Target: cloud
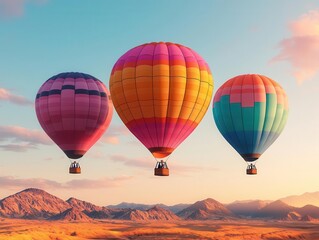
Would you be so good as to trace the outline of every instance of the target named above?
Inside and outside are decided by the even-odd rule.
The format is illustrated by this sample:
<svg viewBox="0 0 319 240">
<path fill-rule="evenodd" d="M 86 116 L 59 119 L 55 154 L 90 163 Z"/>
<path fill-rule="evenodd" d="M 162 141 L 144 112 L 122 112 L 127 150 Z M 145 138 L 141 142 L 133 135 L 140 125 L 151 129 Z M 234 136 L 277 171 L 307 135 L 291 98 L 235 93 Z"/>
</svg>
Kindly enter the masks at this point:
<svg viewBox="0 0 319 240">
<path fill-rule="evenodd" d="M 271 63 L 282 61 L 286 61 L 290 63 L 293 69 L 293 74 L 299 84 L 316 76 L 319 72 L 319 10 L 313 10 L 303 15 L 298 19 L 294 21 L 289 24 L 289 28 L 291 33 L 291 37 L 282 40 L 279 44 L 280 51 L 278 55 L 271 59 Z"/>
<path fill-rule="evenodd" d="M 33 104 L 33 102 L 29 100 L 22 96 L 12 94 L 9 90 L 2 88 L 0 88 L 0 101 L 6 101 L 19 105 L 28 106 L 32 106 Z M 1 9 L 1 5 L 0 7 Z"/>
<path fill-rule="evenodd" d="M 3 17 L 14 17 L 23 15 L 25 2 L 27 1 L 23 0 L 0 0 L 0 16 Z"/>
<path fill-rule="evenodd" d="M 169 163 L 169 167 L 171 168 L 171 172 L 174 174 L 178 175 L 187 176 L 191 175 L 193 173 L 200 173 L 206 171 L 218 171 L 218 169 L 216 168 L 204 166 L 194 165 L 185 165 L 177 163 L 174 161 L 170 162 Z"/>
<path fill-rule="evenodd" d="M 28 142 L 34 145 L 41 144 L 48 145 L 52 144 L 52 142 L 49 137 L 47 137 L 43 131 L 39 130 L 32 130 L 18 126 L 0 126 L 0 141 L 8 140 L 11 139 L 15 142 Z"/>
<path fill-rule="evenodd" d="M 23 15 L 24 13 L 25 7 L 27 3 L 31 3 L 40 4 L 46 2 L 46 0 L 0 0 L 0 18 L 6 18 L 19 17 Z"/>
<path fill-rule="evenodd" d="M 46 145 L 50 145 L 54 143 L 50 140 L 50 139 L 43 131 L 37 130 L 32 130 L 18 126 L 0 126 L 0 142 L 10 142 L 5 144 L 0 145 L 0 148 L 6 151 L 20 152 L 24 152 L 28 150 L 29 149 L 35 149 L 39 144 Z"/>
<path fill-rule="evenodd" d="M 112 178 L 90 179 L 80 179 L 68 181 L 63 183 L 51 180 L 40 178 L 16 178 L 12 176 L 4 176 L 0 178 L 0 189 L 14 189 L 29 188 L 52 189 L 97 189 L 114 187 L 118 187 L 129 180 L 133 178 L 129 176 L 124 176 Z"/>
<path fill-rule="evenodd" d="M 85 179 L 78 179 L 69 181 L 62 185 L 64 188 L 71 189 L 93 189 L 102 188 L 117 187 L 121 186 L 123 182 L 127 181 L 132 179 L 134 177 L 128 176 L 120 176 L 122 177 L 108 178 L 104 178 L 95 180 Z"/>
<path fill-rule="evenodd" d="M 124 165 L 136 167 L 147 169 L 153 168 L 155 165 L 155 161 L 152 161 L 153 157 L 150 157 L 150 159 L 135 158 L 131 158 L 121 155 L 111 155 L 110 158 L 111 161 L 123 163 Z"/>
<path fill-rule="evenodd" d="M 120 141 L 119 137 L 115 136 L 104 136 L 101 138 L 101 142 L 111 144 L 116 145 L 120 143 Z"/>
<path fill-rule="evenodd" d="M 130 134 L 131 134 L 127 127 L 123 124 L 124 125 L 111 125 L 107 131 L 106 132 L 105 136 L 118 136 L 118 137 L 122 136 L 126 136 Z"/>
<path fill-rule="evenodd" d="M 120 144 L 120 139 L 122 136 L 126 136 L 130 134 L 129 130 L 123 125 L 118 126 L 112 125 L 106 131 L 105 133 L 102 137 L 100 141 L 102 143 L 112 144 L 115 145 Z"/>
<path fill-rule="evenodd" d="M 103 152 L 102 151 L 98 151 L 96 148 L 93 152 L 93 150 L 89 150 L 86 154 L 85 156 L 89 159 L 102 159 L 104 160 L 108 158 L 107 155 L 103 154 Z"/>
<path fill-rule="evenodd" d="M 36 149 L 36 147 L 34 145 L 26 143 L 22 143 L 20 144 L 10 144 L 0 145 L 0 149 L 5 150 L 3 151 L 20 152 L 25 152 L 30 149 Z"/>
</svg>

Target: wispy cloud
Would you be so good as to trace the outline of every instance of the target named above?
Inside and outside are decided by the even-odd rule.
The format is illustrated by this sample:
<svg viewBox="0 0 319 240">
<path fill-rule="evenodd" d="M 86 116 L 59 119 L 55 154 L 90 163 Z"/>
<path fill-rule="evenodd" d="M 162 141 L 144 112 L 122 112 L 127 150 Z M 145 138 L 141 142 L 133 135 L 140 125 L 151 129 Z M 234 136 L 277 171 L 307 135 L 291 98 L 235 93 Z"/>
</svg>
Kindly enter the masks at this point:
<svg viewBox="0 0 319 240">
<path fill-rule="evenodd" d="M 0 0 L 0 16 L 3 18 L 11 17 L 15 17 L 23 15 L 24 10 L 24 6 L 26 2 L 25 0 Z"/>
<path fill-rule="evenodd" d="M 34 144 L 41 144 L 48 145 L 52 144 L 52 141 L 47 137 L 43 131 L 37 130 L 32 130 L 19 126 L 0 126 L 0 141 L 8 140 L 9 139 L 13 139 L 14 142 L 28 142 Z"/>
<path fill-rule="evenodd" d="M 102 137 L 100 141 L 100 142 L 105 143 L 111 144 L 115 145 L 120 144 L 120 138 L 124 136 L 126 136 L 130 134 L 129 130 L 123 125 L 111 125 L 109 128 Z"/>
<path fill-rule="evenodd" d="M 16 95 L 12 93 L 7 89 L 3 88 L 0 88 L 0 101 L 6 101 L 19 105 L 28 106 L 32 106 L 33 104 L 33 102 L 29 100 L 22 96 Z M 1 10 L 1 5 L 0 8 Z"/>
<path fill-rule="evenodd" d="M 20 152 L 25 152 L 30 149 L 36 149 L 35 145 L 33 145 L 29 143 L 22 143 L 20 144 L 8 144 L 0 145 L 0 149 L 5 150 L 3 151 Z"/>
<path fill-rule="evenodd" d="M 0 148 L 6 151 L 20 152 L 24 152 L 28 150 L 28 149 L 32 149 L 36 148 L 39 144 L 46 145 L 50 145 L 54 143 L 50 140 L 50 139 L 43 131 L 37 130 L 32 130 L 18 126 L 0 126 L 0 142 L 7 142 L 5 143 L 0 145 Z"/>
<path fill-rule="evenodd" d="M 21 189 L 28 188 L 33 187 L 31 188 L 50 189 L 100 189 L 104 188 L 117 187 L 121 186 L 125 182 L 130 180 L 133 178 L 130 176 L 123 176 L 112 178 L 90 179 L 83 179 L 73 180 L 65 182 L 59 182 L 42 178 L 16 178 L 12 176 L 4 176 L 0 178 L 0 188 L 5 189 Z"/>
<path fill-rule="evenodd" d="M 122 125 L 111 125 L 109 129 L 107 130 L 105 135 L 118 136 L 128 135 L 131 134 L 130 132 L 124 124 Z"/>
<path fill-rule="evenodd" d="M 89 189 L 105 188 L 114 187 L 118 187 L 122 185 L 124 181 L 125 182 L 132 179 L 134 177 L 128 176 L 120 176 L 122 177 L 108 178 L 104 178 L 95 180 L 87 179 L 81 179 L 73 180 L 69 181 L 64 184 L 62 184 L 63 188 L 72 189 L 84 189 L 82 188 Z"/>
<path fill-rule="evenodd" d="M 142 168 L 147 169 L 154 167 L 155 163 L 155 161 L 152 161 L 152 158 L 154 157 L 150 157 L 150 159 L 134 158 L 130 158 L 123 155 L 111 155 L 109 159 L 115 162 L 119 162 L 125 165 L 130 166 Z"/>
<path fill-rule="evenodd" d="M 46 0 L 0 0 L 0 18 L 9 18 L 22 16 L 24 13 L 26 4 L 31 3 L 40 4 L 46 2 Z"/>
<path fill-rule="evenodd" d="M 306 80 L 309 80 L 319 73 L 319 10 L 313 10 L 303 15 L 298 19 L 294 21 L 289 24 L 289 28 L 291 33 L 291 37 L 282 40 L 279 44 L 280 51 L 279 54 L 272 59 L 271 62 L 286 61 L 290 63 L 293 68 L 293 74 L 299 84 L 300 84 Z"/>
<path fill-rule="evenodd" d="M 120 143 L 120 141 L 119 137 L 115 136 L 104 136 L 101 138 L 101 142 L 111 144 L 116 145 Z"/>
<path fill-rule="evenodd" d="M 177 175 L 188 176 L 189 176 L 194 173 L 199 173 L 207 171 L 218 171 L 218 169 L 216 168 L 204 166 L 196 165 L 187 165 L 181 164 L 175 161 L 171 161 L 170 163 L 169 161 L 169 167 L 171 168 L 171 172 Z"/>
</svg>

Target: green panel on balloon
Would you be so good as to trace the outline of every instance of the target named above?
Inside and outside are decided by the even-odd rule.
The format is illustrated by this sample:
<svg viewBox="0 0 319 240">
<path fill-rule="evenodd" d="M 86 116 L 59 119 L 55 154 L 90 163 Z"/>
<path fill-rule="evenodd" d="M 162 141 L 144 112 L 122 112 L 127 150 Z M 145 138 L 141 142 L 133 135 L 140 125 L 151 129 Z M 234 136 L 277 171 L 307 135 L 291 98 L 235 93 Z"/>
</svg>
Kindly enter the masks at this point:
<svg viewBox="0 0 319 240">
<path fill-rule="evenodd" d="M 242 110 L 243 120 L 244 130 L 246 142 L 246 146 L 247 152 L 252 152 L 253 146 L 253 142 L 254 132 L 253 134 L 254 128 L 254 108 L 252 107 L 243 107 Z"/>
<path fill-rule="evenodd" d="M 220 108 L 221 103 L 216 101 L 215 106 L 213 109 L 213 116 L 219 130 L 223 135 L 227 133 L 227 130 L 224 123 L 223 118 L 221 111 L 221 106 Z"/>
<path fill-rule="evenodd" d="M 253 142 L 252 151 L 255 152 L 257 151 L 260 141 L 264 124 L 266 108 L 266 103 L 264 102 L 255 102 L 254 107 L 254 131 Z"/>
<path fill-rule="evenodd" d="M 288 110 L 284 110 L 283 116 L 277 132 L 280 134 L 283 130 L 287 121 L 288 117 L 288 112 L 289 112 Z"/>
<path fill-rule="evenodd" d="M 271 129 L 272 132 L 276 132 L 277 134 L 279 126 L 282 119 L 284 108 L 283 110 L 283 105 L 281 104 L 277 104 L 277 107 L 275 117 L 272 128 Z"/>
<path fill-rule="evenodd" d="M 273 122 L 275 118 L 276 111 L 277 105 L 277 98 L 275 94 L 266 94 L 266 110 L 265 121 L 263 129 L 263 131 L 267 131 L 268 132 L 270 131 L 273 124 Z"/>
<path fill-rule="evenodd" d="M 230 102 L 229 95 L 225 95 L 223 96 L 222 96 L 220 101 L 221 105 L 221 111 L 226 130 L 227 129 L 228 132 L 231 132 L 235 130 L 232 121 L 232 116 L 231 114 L 229 100 Z"/>
<path fill-rule="evenodd" d="M 235 120 L 236 118 L 236 121 L 232 121 L 235 129 L 237 130 L 235 131 L 242 131 L 244 130 L 243 121 L 238 121 L 242 119 L 242 110 L 241 103 L 231 103 L 230 106 L 232 118 Z"/>
</svg>

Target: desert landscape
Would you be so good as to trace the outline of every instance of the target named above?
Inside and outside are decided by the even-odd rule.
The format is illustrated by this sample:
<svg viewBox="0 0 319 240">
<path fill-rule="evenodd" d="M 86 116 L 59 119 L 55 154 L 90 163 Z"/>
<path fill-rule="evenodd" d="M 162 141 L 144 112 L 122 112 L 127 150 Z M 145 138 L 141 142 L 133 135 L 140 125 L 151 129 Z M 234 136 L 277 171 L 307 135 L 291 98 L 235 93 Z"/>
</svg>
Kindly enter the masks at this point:
<svg viewBox="0 0 319 240">
<path fill-rule="evenodd" d="M 0 0 L 0 240 L 263 240 L 319 240 L 319 189 L 318 185 L 319 153 L 319 112 L 316 107 L 319 102 L 319 0 L 243 0 L 239 1 L 203 0 L 121 0 L 117 1 L 59 0 Z"/>
<path fill-rule="evenodd" d="M 302 223 L 277 221 L 239 220 L 224 221 L 220 220 L 196 221 L 147 221 L 103 220 L 96 220 L 89 222 L 82 222 L 48 221 L 12 219 L 1 219 L 0 230 L 0 240 L 10 239 L 25 240 L 59 240 L 108 239 L 139 239 L 143 240 L 150 239 L 166 240 L 181 239 L 226 239 L 249 239 L 253 240 L 264 239 L 270 240 L 289 239 L 319 239 L 319 225 L 315 223 L 300 222 Z"/>
<path fill-rule="evenodd" d="M 297 205 L 304 201 L 311 200 L 313 204 L 317 204 L 312 200 L 318 193 L 306 194 L 299 196 L 294 196 L 275 201 L 264 201 L 260 200 L 248 201 L 239 201 L 229 204 L 223 204 L 211 198 L 195 202 L 194 204 L 179 204 L 172 206 L 161 204 L 152 205 L 129 203 L 123 203 L 103 207 L 71 197 L 65 201 L 40 189 L 29 188 L 0 200 L 0 239 L 38 240 L 97 239 L 198 239 L 250 239 L 254 240 L 261 239 L 319 239 L 319 207 L 312 205 L 301 207 L 291 206 L 284 202 L 293 202 Z"/>
</svg>

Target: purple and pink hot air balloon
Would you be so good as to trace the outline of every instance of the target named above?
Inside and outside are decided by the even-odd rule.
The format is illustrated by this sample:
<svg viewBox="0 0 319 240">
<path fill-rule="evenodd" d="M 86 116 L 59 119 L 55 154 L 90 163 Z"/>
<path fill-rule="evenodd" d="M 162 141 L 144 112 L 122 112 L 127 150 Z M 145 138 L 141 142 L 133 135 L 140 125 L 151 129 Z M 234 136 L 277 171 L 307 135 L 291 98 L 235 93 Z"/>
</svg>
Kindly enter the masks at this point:
<svg viewBox="0 0 319 240">
<path fill-rule="evenodd" d="M 36 114 L 40 124 L 49 137 L 57 144 L 70 159 L 79 159 L 91 148 L 107 129 L 111 121 L 113 108 L 110 98 L 109 92 L 103 83 L 96 78 L 88 74 L 73 72 L 61 73 L 50 78 L 41 86 L 36 96 L 35 104 Z M 81 169 L 78 162 L 72 161 L 69 171 L 71 173 L 81 173 Z"/>
</svg>

